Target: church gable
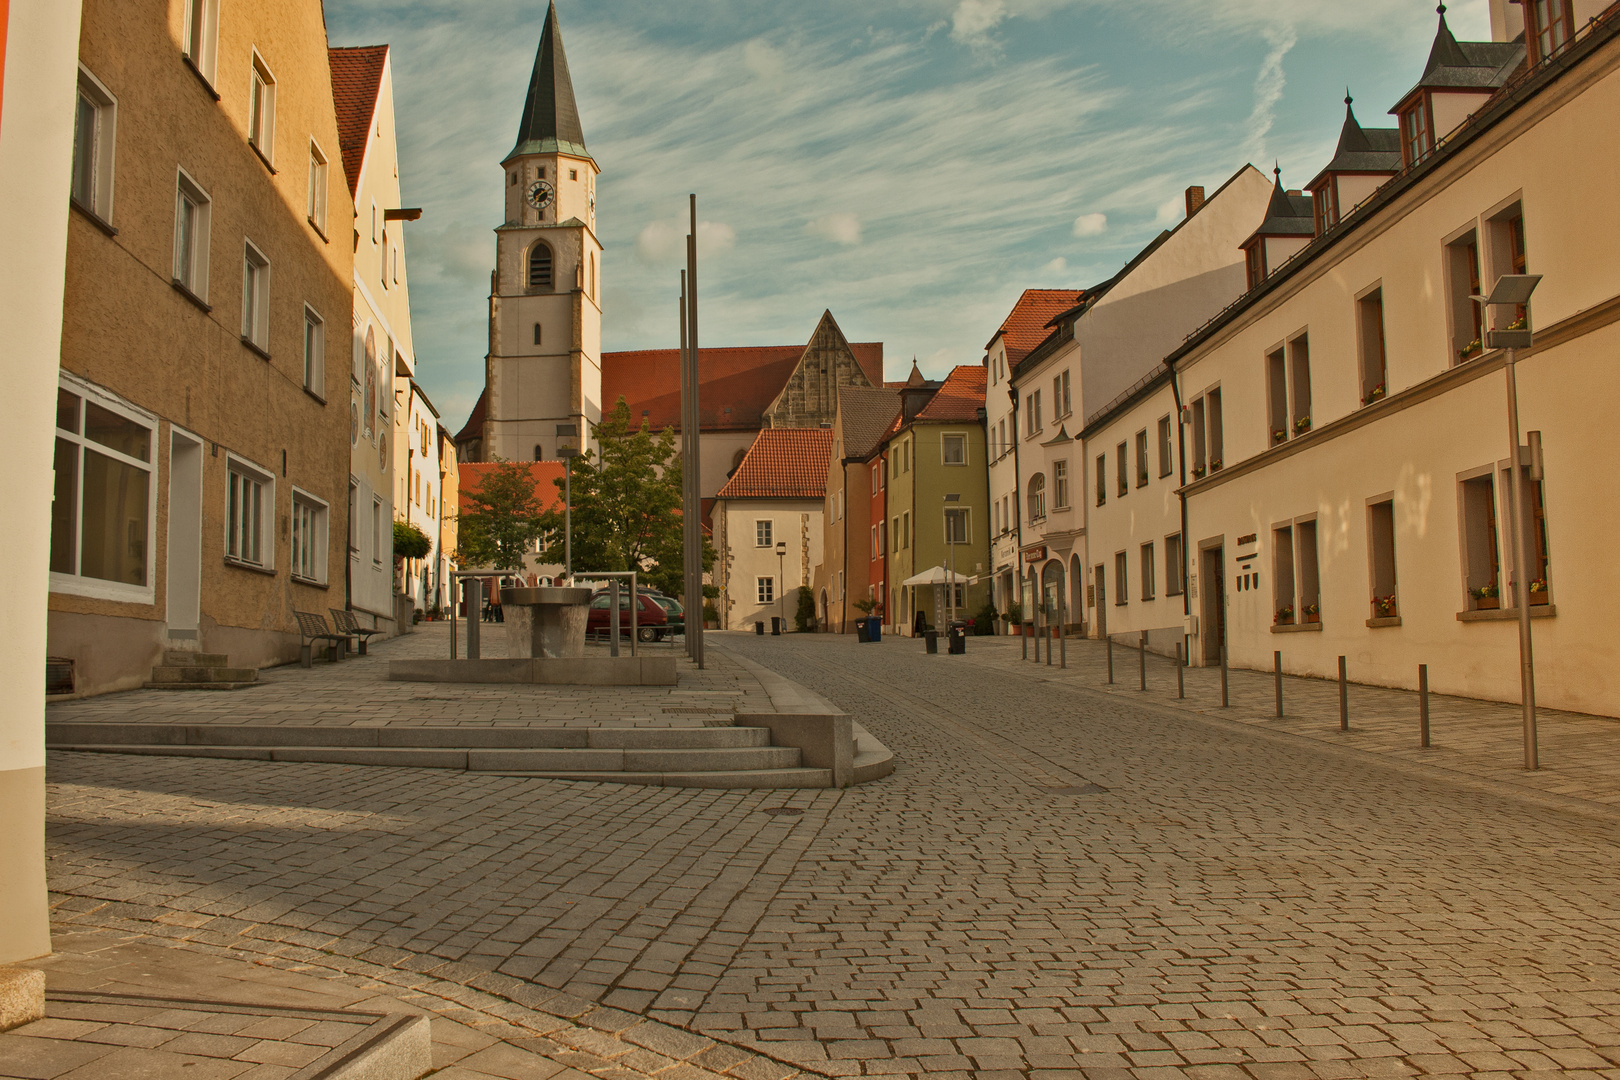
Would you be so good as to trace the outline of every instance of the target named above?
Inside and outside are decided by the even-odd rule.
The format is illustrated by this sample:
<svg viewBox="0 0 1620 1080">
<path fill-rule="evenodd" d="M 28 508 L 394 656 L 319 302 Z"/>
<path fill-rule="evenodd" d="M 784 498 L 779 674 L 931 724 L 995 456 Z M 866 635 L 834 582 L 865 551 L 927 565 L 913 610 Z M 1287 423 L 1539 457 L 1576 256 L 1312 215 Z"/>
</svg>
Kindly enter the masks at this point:
<svg viewBox="0 0 1620 1080">
<path fill-rule="evenodd" d="M 838 392 L 842 387 L 872 387 L 872 382 L 857 360 L 847 340 L 828 310 L 824 313 L 788 381 L 764 414 L 765 425 L 774 428 L 815 428 L 824 423 L 831 424 L 836 417 Z"/>
</svg>

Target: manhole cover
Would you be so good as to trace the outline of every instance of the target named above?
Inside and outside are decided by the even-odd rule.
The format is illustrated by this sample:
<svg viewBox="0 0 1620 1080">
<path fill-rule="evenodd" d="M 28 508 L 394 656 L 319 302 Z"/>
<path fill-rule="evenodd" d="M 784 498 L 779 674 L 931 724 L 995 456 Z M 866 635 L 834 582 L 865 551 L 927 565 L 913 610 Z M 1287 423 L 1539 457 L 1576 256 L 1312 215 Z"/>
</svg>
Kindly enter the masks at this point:
<svg viewBox="0 0 1620 1080">
<path fill-rule="evenodd" d="M 1056 795 L 1086 795 L 1106 793 L 1108 789 L 1099 785 L 1089 783 L 1083 786 L 1050 787 L 1046 789 L 1049 793 Z"/>
<path fill-rule="evenodd" d="M 779 806 L 767 808 L 761 812 L 773 815 L 800 815 L 804 813 L 803 808 Z"/>
</svg>

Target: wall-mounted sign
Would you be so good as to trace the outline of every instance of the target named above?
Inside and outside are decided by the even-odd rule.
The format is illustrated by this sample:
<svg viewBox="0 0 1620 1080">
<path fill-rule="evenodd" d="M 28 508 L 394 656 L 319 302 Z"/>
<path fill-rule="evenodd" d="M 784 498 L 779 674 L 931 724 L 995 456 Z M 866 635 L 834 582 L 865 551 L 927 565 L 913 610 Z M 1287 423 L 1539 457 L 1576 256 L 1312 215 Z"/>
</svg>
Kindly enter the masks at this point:
<svg viewBox="0 0 1620 1080">
<path fill-rule="evenodd" d="M 1037 548 L 1027 550 L 1024 554 L 1025 563 L 1031 563 L 1043 560 L 1047 557 L 1047 549 L 1044 545 Z"/>
</svg>

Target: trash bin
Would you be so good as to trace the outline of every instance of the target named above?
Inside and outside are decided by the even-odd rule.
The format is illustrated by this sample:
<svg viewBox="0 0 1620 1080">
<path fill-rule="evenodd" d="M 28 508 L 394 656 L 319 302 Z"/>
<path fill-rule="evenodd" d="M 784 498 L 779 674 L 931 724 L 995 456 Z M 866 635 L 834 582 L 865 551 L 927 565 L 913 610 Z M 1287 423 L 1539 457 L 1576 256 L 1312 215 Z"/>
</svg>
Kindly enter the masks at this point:
<svg viewBox="0 0 1620 1080">
<path fill-rule="evenodd" d="M 950 624 L 948 631 L 948 652 L 952 655 L 960 655 L 965 654 L 965 643 L 967 627 L 967 623 L 963 621 L 957 621 Z"/>
<path fill-rule="evenodd" d="M 773 636 L 780 636 L 782 632 L 782 618 L 774 615 L 771 619 L 771 632 Z"/>
<path fill-rule="evenodd" d="M 866 620 L 868 625 L 867 634 L 869 642 L 879 642 L 881 639 L 881 630 L 882 622 L 880 617 L 872 616 Z"/>
<path fill-rule="evenodd" d="M 755 629 L 756 635 L 764 636 L 764 623 L 761 621 L 755 621 Z"/>
<path fill-rule="evenodd" d="M 939 634 L 936 629 L 928 628 L 924 633 L 927 654 L 937 654 L 938 650 L 938 640 Z"/>
<path fill-rule="evenodd" d="M 855 621 L 858 643 L 866 643 L 870 641 L 870 627 L 869 620 L 863 618 Z"/>
</svg>

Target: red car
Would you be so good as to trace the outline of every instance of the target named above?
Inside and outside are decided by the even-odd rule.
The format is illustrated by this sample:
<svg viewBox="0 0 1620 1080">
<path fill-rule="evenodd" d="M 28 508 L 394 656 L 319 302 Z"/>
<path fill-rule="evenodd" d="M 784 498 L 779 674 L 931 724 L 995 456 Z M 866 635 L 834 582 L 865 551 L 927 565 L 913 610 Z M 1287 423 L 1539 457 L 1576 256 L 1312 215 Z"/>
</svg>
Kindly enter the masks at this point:
<svg viewBox="0 0 1620 1080">
<path fill-rule="evenodd" d="M 664 608 L 645 593 L 637 597 L 639 602 L 637 610 L 637 637 L 642 642 L 654 642 L 664 639 L 668 629 L 668 619 Z M 605 639 L 610 632 L 610 594 L 602 589 L 593 598 L 588 612 L 587 627 L 587 639 Z M 620 636 L 630 636 L 630 618 L 631 612 L 629 592 L 627 588 L 621 591 L 619 599 Z"/>
</svg>

